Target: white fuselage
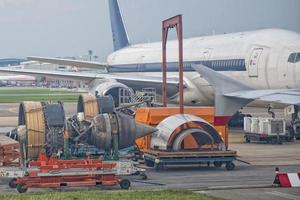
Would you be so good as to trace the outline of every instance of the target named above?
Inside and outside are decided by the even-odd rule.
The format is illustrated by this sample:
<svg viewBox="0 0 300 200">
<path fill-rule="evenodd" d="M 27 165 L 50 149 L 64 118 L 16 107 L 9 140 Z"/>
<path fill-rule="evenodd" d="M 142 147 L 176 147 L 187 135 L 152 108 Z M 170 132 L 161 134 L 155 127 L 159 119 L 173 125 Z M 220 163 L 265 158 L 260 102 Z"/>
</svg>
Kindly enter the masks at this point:
<svg viewBox="0 0 300 200">
<path fill-rule="evenodd" d="M 213 90 L 206 80 L 196 72 L 192 70 L 191 65 L 199 63 L 206 64 L 210 67 L 246 84 L 257 89 L 300 88 L 300 62 L 288 62 L 289 56 L 293 53 L 300 53 L 300 34 L 295 32 L 278 29 L 265 29 L 256 31 L 217 35 L 207 36 L 194 38 L 184 39 L 184 61 L 185 65 L 184 80 L 187 87 L 185 90 L 185 104 L 192 105 L 212 105 L 214 97 Z M 112 73 L 133 73 L 137 75 L 158 76 L 162 76 L 161 69 L 159 68 L 162 58 L 161 42 L 153 43 L 133 45 L 114 52 L 108 58 L 108 63 L 112 68 Z M 174 76 L 178 76 L 178 72 L 176 72 L 178 57 L 177 41 L 169 41 L 167 48 L 167 54 L 168 68 L 171 72 L 168 73 L 168 77 Z M 176 103 L 177 97 L 176 95 L 172 98 Z"/>
</svg>

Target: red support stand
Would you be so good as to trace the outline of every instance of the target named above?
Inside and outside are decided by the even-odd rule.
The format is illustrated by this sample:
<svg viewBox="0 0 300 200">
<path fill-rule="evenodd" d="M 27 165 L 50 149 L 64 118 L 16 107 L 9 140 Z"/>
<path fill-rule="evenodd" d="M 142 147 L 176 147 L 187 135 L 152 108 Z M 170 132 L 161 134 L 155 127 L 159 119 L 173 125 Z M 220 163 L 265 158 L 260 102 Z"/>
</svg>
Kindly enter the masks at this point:
<svg viewBox="0 0 300 200">
<path fill-rule="evenodd" d="M 162 24 L 162 61 L 163 59 L 162 65 L 163 79 L 162 94 L 163 106 L 167 108 L 167 58 L 166 53 L 167 47 L 166 49 L 167 43 L 168 33 L 169 29 L 176 28 L 177 35 L 179 46 L 179 95 L 179 99 L 180 113 L 183 114 L 184 112 L 183 101 L 184 103 L 183 88 L 183 34 L 182 19 L 182 15 L 178 15 L 176 16 L 163 21 Z"/>
</svg>

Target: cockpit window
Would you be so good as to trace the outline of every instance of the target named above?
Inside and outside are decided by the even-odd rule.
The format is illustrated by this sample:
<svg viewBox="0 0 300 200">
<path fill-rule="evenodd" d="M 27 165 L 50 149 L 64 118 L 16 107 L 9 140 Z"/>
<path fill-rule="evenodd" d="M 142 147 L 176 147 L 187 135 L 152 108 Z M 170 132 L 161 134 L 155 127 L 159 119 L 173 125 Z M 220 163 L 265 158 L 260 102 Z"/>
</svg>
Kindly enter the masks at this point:
<svg viewBox="0 0 300 200">
<path fill-rule="evenodd" d="M 290 54 L 289 59 L 288 57 L 288 62 L 293 63 L 300 62 L 300 53 L 294 53 Z"/>
<path fill-rule="evenodd" d="M 297 53 L 294 53 L 290 54 L 290 55 L 288 59 L 288 62 L 294 63 L 295 62 L 296 54 Z"/>
</svg>

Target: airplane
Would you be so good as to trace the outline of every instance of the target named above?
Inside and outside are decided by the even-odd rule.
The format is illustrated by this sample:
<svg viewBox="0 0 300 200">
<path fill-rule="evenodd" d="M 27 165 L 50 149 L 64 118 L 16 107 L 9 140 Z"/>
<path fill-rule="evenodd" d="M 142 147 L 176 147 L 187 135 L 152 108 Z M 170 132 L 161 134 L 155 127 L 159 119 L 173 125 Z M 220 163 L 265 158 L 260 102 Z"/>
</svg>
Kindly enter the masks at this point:
<svg viewBox="0 0 300 200">
<path fill-rule="evenodd" d="M 253 100 L 296 105 L 300 104 L 300 91 L 296 89 L 300 87 L 300 33 L 281 29 L 263 29 L 253 31 L 188 38 L 183 40 L 184 56 L 184 105 L 200 106 L 223 105 L 223 109 L 217 106 L 217 114 L 222 117 L 232 115 L 241 107 Z M 105 69 L 107 73 L 69 72 L 61 72 L 44 70 L 1 68 L 0 71 L 22 74 L 40 75 L 90 81 L 90 93 L 97 91 L 100 96 L 110 94 L 117 100 L 119 88 L 131 88 L 138 90 L 145 88 L 155 88 L 157 92 L 161 94 L 162 74 L 161 70 L 162 54 L 162 46 L 161 42 L 137 44 L 130 44 L 128 36 L 117 0 L 109 0 L 109 7 L 113 40 L 114 52 L 108 56 L 107 62 L 101 63 L 97 62 L 45 57 L 28 57 L 28 60 L 85 68 Z M 178 65 L 177 40 L 168 42 L 167 68 L 168 72 L 168 100 L 172 103 L 178 103 Z M 226 103 L 219 103 L 221 98 Z M 226 85 L 233 88 L 225 88 Z"/>
<path fill-rule="evenodd" d="M 8 76 L 10 75 L 0 75 L 0 85 L 1 87 L 10 85 L 13 86 L 17 85 L 17 81 L 18 82 L 22 81 L 21 82 L 25 81 L 34 82 L 36 81 L 36 78 L 34 76 L 22 75 Z"/>
</svg>

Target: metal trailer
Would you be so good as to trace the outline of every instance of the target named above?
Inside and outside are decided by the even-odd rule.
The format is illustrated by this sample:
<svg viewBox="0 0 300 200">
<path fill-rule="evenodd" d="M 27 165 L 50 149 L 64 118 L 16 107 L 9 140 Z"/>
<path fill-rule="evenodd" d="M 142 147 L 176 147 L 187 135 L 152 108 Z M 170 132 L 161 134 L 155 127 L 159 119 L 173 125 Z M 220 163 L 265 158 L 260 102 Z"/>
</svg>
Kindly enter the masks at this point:
<svg viewBox="0 0 300 200">
<path fill-rule="evenodd" d="M 19 193 L 24 193 L 30 188 L 46 188 L 59 189 L 65 187 L 87 187 L 103 185 L 106 186 L 114 186 L 119 184 L 122 189 L 129 189 L 131 184 L 129 178 L 131 176 L 140 174 L 145 172 L 145 169 L 136 168 L 131 161 L 102 161 L 98 159 L 72 160 L 61 160 L 53 157 L 49 159 L 45 156 L 40 156 L 38 161 L 33 161 L 29 162 L 29 167 L 24 169 L 2 168 L 0 170 L 0 176 L 8 178 L 11 178 L 9 185 L 12 188 L 16 188 Z"/>
<path fill-rule="evenodd" d="M 289 141 L 289 136 L 287 135 L 278 135 L 280 136 L 264 134 L 252 133 L 245 132 L 245 141 L 246 143 L 250 143 L 252 141 L 259 142 L 263 142 L 273 144 L 282 144 L 282 142 L 287 141 Z"/>
<path fill-rule="evenodd" d="M 186 151 L 171 152 L 165 151 L 152 150 L 148 150 L 144 152 L 145 164 L 150 167 L 154 167 L 157 171 L 163 169 L 168 166 L 185 166 L 195 164 L 203 164 L 209 166 L 213 165 L 215 167 L 220 168 L 223 164 L 227 170 L 232 170 L 236 167 L 233 161 L 237 159 L 237 152 L 228 150 L 224 151 Z"/>
</svg>

